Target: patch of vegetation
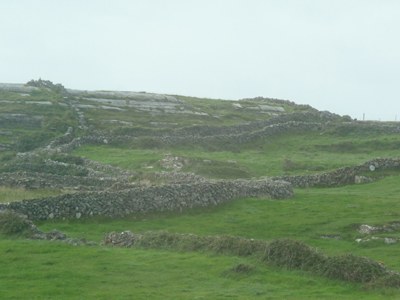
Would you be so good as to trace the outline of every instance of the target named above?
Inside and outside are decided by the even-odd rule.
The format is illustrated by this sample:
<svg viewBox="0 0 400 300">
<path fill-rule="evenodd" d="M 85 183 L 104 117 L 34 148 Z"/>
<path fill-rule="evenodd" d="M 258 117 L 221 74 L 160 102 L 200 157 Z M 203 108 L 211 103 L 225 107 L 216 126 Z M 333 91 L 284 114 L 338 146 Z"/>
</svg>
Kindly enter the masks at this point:
<svg viewBox="0 0 400 300">
<path fill-rule="evenodd" d="M 13 150 L 20 152 L 28 152 L 45 145 L 55 138 L 55 134 L 51 132 L 37 131 L 35 131 L 29 134 L 26 134 L 20 137 L 13 147 Z"/>
<path fill-rule="evenodd" d="M 83 168 L 83 169 L 78 168 L 72 165 L 47 165 L 43 164 L 31 163 L 26 164 L 22 163 L 23 164 L 17 163 L 19 164 L 6 164 L 0 167 L 0 172 L 10 172 L 8 173 L 19 171 L 27 171 L 32 172 L 45 173 L 57 175 L 65 175 L 85 177 L 89 174 L 88 170 Z"/>
<path fill-rule="evenodd" d="M 136 139 L 129 143 L 129 148 L 134 149 L 162 149 L 165 147 L 164 146 L 163 142 L 159 139 L 155 137 L 140 137 Z"/>
<path fill-rule="evenodd" d="M 283 268 L 290 270 L 305 270 L 321 276 L 336 279 L 353 282 L 366 283 L 372 283 L 378 280 L 384 280 L 388 275 L 380 263 L 365 257 L 349 254 L 327 257 L 323 254 L 308 246 L 303 242 L 290 239 L 276 239 L 268 243 L 262 240 L 246 239 L 229 235 L 224 235 L 216 237 L 209 236 L 205 237 L 194 235 L 183 236 L 179 234 L 175 234 L 164 231 L 153 233 L 148 231 L 136 242 L 135 246 L 147 249 L 157 249 L 173 251 L 203 251 L 224 254 L 242 256 L 251 256 L 255 257 L 260 261 L 276 267 Z M 384 285 L 394 284 L 389 287 L 396 287 L 400 286 L 400 275 L 397 273 L 394 279 L 393 274 L 385 281 Z M 236 267 L 236 271 L 242 270 L 249 271 L 248 267 L 239 266 L 241 268 Z"/>
<path fill-rule="evenodd" d="M 249 275 L 255 272 L 255 267 L 247 264 L 245 263 L 239 263 L 225 270 L 222 275 L 228 277 L 233 277 L 236 275 Z"/>
<path fill-rule="evenodd" d="M 337 138 L 340 137 L 367 137 L 380 135 L 385 134 L 382 128 L 375 126 L 373 126 L 377 124 L 372 124 L 368 126 L 368 123 L 363 123 L 363 126 L 348 126 L 344 124 L 338 123 L 337 125 L 326 130 L 325 134 L 330 135 Z"/>
<path fill-rule="evenodd" d="M 60 195 L 58 194 L 68 193 L 68 191 L 64 190 L 60 191 L 60 190 L 45 189 L 33 190 L 27 190 L 15 188 L 12 188 L 0 187 L 0 203 L 4 203 L 16 201 L 20 201 L 26 199 L 39 198 L 55 196 Z"/>
<path fill-rule="evenodd" d="M 244 179 L 251 178 L 251 175 L 245 167 L 242 167 L 236 164 L 228 163 L 216 162 L 214 161 L 210 164 L 196 164 L 193 166 L 187 167 L 183 167 L 180 171 L 187 172 L 193 172 L 196 174 L 203 176 L 207 178 L 216 179 Z"/>
<path fill-rule="evenodd" d="M 82 165 L 84 164 L 84 160 L 81 156 L 71 155 L 54 155 L 50 156 L 51 161 L 52 160 L 69 164 Z"/>
<path fill-rule="evenodd" d="M 56 299 L 116 299 L 120 298 L 151 299 L 225 299 L 229 298 L 248 299 L 266 298 L 289 299 L 374 299 L 396 297 L 399 293 L 395 290 L 362 291 L 359 284 L 324 279 L 319 277 L 301 276 L 300 272 L 259 268 L 254 272 L 236 276 L 221 276 L 223 272 L 239 264 L 254 265 L 255 261 L 248 258 L 241 258 L 192 252 L 188 253 L 177 253 L 165 251 L 98 247 L 78 247 L 66 244 L 46 241 L 30 241 L 10 239 L 0 236 L 0 252 L 3 258 L 0 262 L 0 276 L 2 280 L 2 297 L 6 299 L 31 297 L 41 299 L 49 298 Z"/>
<path fill-rule="evenodd" d="M 9 210 L 5 210 L 7 211 L 0 211 L 0 234 L 1 234 L 9 236 L 23 236 L 28 237 L 31 233 L 29 229 L 27 221 L 19 214 Z"/>
</svg>

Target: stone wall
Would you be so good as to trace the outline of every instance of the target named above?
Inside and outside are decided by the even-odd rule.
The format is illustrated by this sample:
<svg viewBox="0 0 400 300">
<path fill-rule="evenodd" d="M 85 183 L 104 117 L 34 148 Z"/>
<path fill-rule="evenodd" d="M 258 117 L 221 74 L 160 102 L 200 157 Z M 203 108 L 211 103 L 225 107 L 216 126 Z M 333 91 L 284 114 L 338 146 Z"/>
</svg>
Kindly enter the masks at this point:
<svg viewBox="0 0 400 300">
<path fill-rule="evenodd" d="M 0 210 L 10 209 L 27 216 L 32 220 L 40 220 L 66 218 L 79 218 L 84 216 L 103 215 L 111 217 L 117 217 L 132 213 L 145 213 L 161 211 L 166 211 L 221 204 L 230 200 L 253 197 L 263 197 L 271 199 L 282 199 L 294 197 L 291 183 L 267 180 L 253 181 L 237 180 L 235 181 L 215 181 L 196 184 L 166 185 L 159 185 L 146 188 L 135 188 L 114 192 L 80 192 L 73 194 L 66 194 L 53 197 L 18 201 L 0 205 Z"/>
<path fill-rule="evenodd" d="M 357 165 L 343 167 L 333 171 L 319 174 L 302 175 L 273 177 L 272 180 L 281 180 L 289 182 L 295 187 L 302 187 L 300 188 L 325 185 L 327 186 L 342 185 L 354 184 L 357 183 L 357 174 L 364 172 L 373 172 L 377 170 L 400 169 L 400 158 L 376 158 Z"/>
<path fill-rule="evenodd" d="M 140 128 L 126 129 L 121 129 L 110 132 L 94 132 L 85 136 L 71 139 L 72 135 L 70 134 L 63 138 L 64 144 L 60 141 L 47 146 L 44 150 L 49 154 L 56 153 L 66 153 L 82 145 L 87 144 L 97 145 L 113 143 L 122 143 L 131 142 L 140 137 L 151 137 L 166 145 L 171 144 L 177 144 L 194 143 L 208 145 L 211 143 L 229 142 L 237 144 L 246 143 L 256 139 L 262 138 L 292 130 L 313 131 L 317 130 L 322 131 L 337 127 L 341 127 L 344 131 L 357 129 L 368 130 L 373 129 L 383 133 L 389 134 L 400 133 L 400 126 L 394 125 L 387 125 L 373 124 L 361 122 L 345 122 L 341 123 L 329 122 L 339 116 L 328 112 L 299 112 L 301 113 L 284 114 L 268 120 L 230 126 L 196 126 L 178 129 L 169 129 L 161 130 Z"/>
<path fill-rule="evenodd" d="M 62 175 L 58 175 L 46 173 L 19 171 L 20 172 L 6 173 L 0 173 L 0 186 L 11 188 L 22 188 L 27 190 L 46 189 L 73 190 L 103 190 L 111 187 L 116 184 L 126 184 L 129 182 L 118 179 L 109 177 L 99 178 L 76 176 Z"/>
<path fill-rule="evenodd" d="M 258 130 L 237 134 L 215 135 L 206 136 L 192 135 L 180 136 L 176 135 L 166 136 L 159 136 L 157 135 L 151 136 L 165 145 L 174 144 L 178 144 L 195 143 L 204 145 L 208 145 L 215 142 L 219 143 L 224 140 L 237 144 L 247 143 L 253 140 L 277 134 L 290 130 L 302 130 L 306 131 L 319 130 L 325 129 L 321 123 L 296 122 L 292 121 L 285 123 L 281 123 L 270 125 Z M 123 136 L 113 136 L 106 133 L 102 134 L 80 137 L 73 140 L 69 143 L 65 144 L 53 149 L 47 147 L 46 152 L 50 154 L 55 153 L 67 153 L 76 148 L 85 144 L 99 145 L 113 143 L 124 143 L 134 141 L 139 138 L 127 135 Z"/>
<path fill-rule="evenodd" d="M 247 101 L 258 102 L 273 103 L 282 105 L 286 105 L 294 107 L 299 106 L 297 107 L 302 107 L 311 109 L 315 110 L 317 110 L 309 105 L 304 105 L 298 104 L 294 102 L 293 101 L 280 99 L 272 98 L 257 96 L 259 97 L 251 98 L 246 98 L 238 100 L 240 101 Z"/>
</svg>

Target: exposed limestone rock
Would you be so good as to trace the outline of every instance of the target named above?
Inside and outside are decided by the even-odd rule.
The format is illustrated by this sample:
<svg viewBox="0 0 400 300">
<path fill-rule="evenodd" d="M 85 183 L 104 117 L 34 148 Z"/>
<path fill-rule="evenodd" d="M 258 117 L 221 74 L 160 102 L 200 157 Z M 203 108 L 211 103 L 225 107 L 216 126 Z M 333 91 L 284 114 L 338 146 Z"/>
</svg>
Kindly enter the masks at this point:
<svg viewBox="0 0 400 300">
<path fill-rule="evenodd" d="M 100 120 L 101 124 L 116 124 L 126 126 L 133 126 L 133 122 L 124 121 L 118 120 Z"/>
<path fill-rule="evenodd" d="M 185 157 L 179 156 L 175 156 L 170 154 L 166 154 L 164 158 L 160 161 L 160 165 L 163 167 L 176 170 L 180 170 L 183 166 L 188 166 L 192 164 L 191 159 Z"/>
<path fill-rule="evenodd" d="M 108 234 L 106 234 L 100 244 L 100 246 L 108 246 L 120 248 L 122 247 L 125 248 L 129 248 L 133 246 L 143 235 L 141 234 L 134 234 L 130 231 L 129 230 L 127 231 L 123 231 L 123 232 L 119 234 L 114 231 Z"/>
<path fill-rule="evenodd" d="M 94 98 L 83 98 L 83 100 L 87 101 L 98 102 L 106 105 L 119 106 L 128 106 L 127 103 L 127 101 L 123 100 L 112 99 Z"/>
<path fill-rule="evenodd" d="M 87 109 L 101 109 L 115 111 L 126 111 L 126 109 L 123 109 L 116 107 L 101 105 L 97 105 L 79 104 L 74 105 L 78 108 Z"/>
<path fill-rule="evenodd" d="M 26 104 L 30 104 L 43 105 L 51 105 L 53 104 L 49 101 L 25 101 Z"/>
<path fill-rule="evenodd" d="M 38 89 L 37 87 L 27 86 L 23 84 L 4 83 L 0 83 L 0 90 L 12 92 L 21 93 L 29 93 L 35 90 L 39 90 Z"/>
<path fill-rule="evenodd" d="M 355 182 L 356 184 L 365 183 L 369 183 L 374 181 L 373 179 L 365 176 L 360 176 L 356 175 L 355 178 Z"/>
<path fill-rule="evenodd" d="M 266 111 L 281 112 L 285 112 L 285 109 L 282 107 L 273 106 L 263 105 L 259 105 L 259 106 L 262 111 Z"/>
<path fill-rule="evenodd" d="M 150 122 L 150 125 L 154 127 L 171 127 L 179 125 L 178 123 L 173 123 L 157 122 Z"/>
<path fill-rule="evenodd" d="M 133 99 L 149 101 L 159 101 L 166 102 L 178 103 L 183 102 L 172 96 L 168 96 L 159 94 L 155 94 L 142 92 L 120 91 L 94 91 L 82 90 L 66 89 L 66 91 L 69 95 L 76 96 L 88 96 L 90 95 L 102 97 L 115 97 Z"/>
<path fill-rule="evenodd" d="M 379 232 L 394 232 L 393 228 L 386 226 L 375 227 L 364 224 L 359 226 L 359 233 L 368 235 L 373 234 Z"/>
<path fill-rule="evenodd" d="M 21 126 L 29 128 L 39 128 L 43 126 L 44 116 L 42 115 L 30 115 L 26 114 L 4 113 L 0 113 L 0 127 L 3 128 L 9 128 L 19 126 Z"/>
</svg>

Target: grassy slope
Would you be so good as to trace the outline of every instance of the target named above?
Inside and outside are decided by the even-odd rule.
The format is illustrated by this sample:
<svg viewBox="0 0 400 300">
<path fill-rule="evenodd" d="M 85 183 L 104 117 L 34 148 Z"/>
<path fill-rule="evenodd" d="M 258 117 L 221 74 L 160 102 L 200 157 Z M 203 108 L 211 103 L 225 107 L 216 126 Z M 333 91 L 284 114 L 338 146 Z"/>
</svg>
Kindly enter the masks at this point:
<svg viewBox="0 0 400 300">
<path fill-rule="evenodd" d="M 88 248 L 56 243 L 8 239 L 0 235 L 0 286 L 3 299 L 185 299 L 189 298 L 210 299 L 234 298 L 243 299 L 358 299 L 399 298 L 399 292 L 392 290 L 361 292 L 361 285 L 305 276 L 300 272 L 291 272 L 266 268 L 249 259 L 198 253 L 175 253 L 134 249 Z M 400 220 L 397 208 L 400 177 L 392 177 L 369 184 L 325 189 L 295 190 L 296 198 L 279 201 L 260 199 L 240 199 L 221 206 L 184 211 L 183 213 L 167 212 L 146 215 L 134 214 L 122 219 L 98 218 L 79 220 L 36 222 L 41 230 L 48 231 L 56 228 L 67 233 L 69 237 L 82 237 L 99 242 L 106 232 L 129 230 L 138 233 L 153 230 L 210 235 L 230 234 L 269 240 L 286 236 L 301 240 L 327 254 L 353 253 L 385 262 L 389 269 L 400 269 L 399 244 L 388 245 L 379 240 L 370 243 L 358 244 L 353 240 L 361 236 L 355 229 L 355 224 L 381 225 Z M 72 152 L 105 163 L 133 170 L 149 171 L 145 165 L 152 165 L 154 170 L 163 170 L 156 162 L 167 153 L 201 159 L 210 159 L 219 163 L 210 166 L 199 164 L 184 168 L 184 171 L 195 172 L 211 178 L 233 178 L 310 173 L 313 166 L 322 166 L 324 171 L 359 163 L 375 157 L 398 156 L 400 135 L 384 135 L 373 132 L 350 132 L 332 131 L 322 134 L 318 132 L 292 132 L 238 146 L 234 149 L 210 149 L 193 145 L 160 149 L 144 149 L 106 146 L 98 147 L 85 146 Z M 95 118 L 94 124 L 100 124 L 99 119 L 115 119 L 134 121 L 135 125 L 147 126 L 150 121 L 179 123 L 178 127 L 195 124 L 228 125 L 268 118 L 268 116 L 237 113 L 227 101 L 180 97 L 200 111 L 223 116 L 219 118 L 209 117 L 197 117 L 189 119 L 185 116 L 152 116 L 132 110 L 122 113 L 99 110 L 94 111 L 84 110 L 86 119 Z M 11 93 L 0 93 L 2 99 L 21 101 L 52 101 L 53 107 L 29 105 L 33 114 L 47 114 L 43 131 L 55 136 L 64 133 L 67 126 L 75 126 L 76 119 L 69 109 L 56 105 L 62 100 L 59 96 L 41 91 L 27 98 Z M 0 189 L 0 201 L 5 202 L 49 195 L 52 191 L 31 192 Z M 221 273 L 241 262 L 257 266 L 253 274 L 226 276 Z M 1 135 L 1 142 L 10 142 L 17 137 L 29 137 L 37 131 L 11 128 L 13 136 Z M 0 112 L 26 112 L 25 104 L 0 104 Z M 284 159 L 289 159 L 298 164 L 300 168 L 290 171 L 282 170 Z M 319 235 L 341 235 L 343 239 L 321 239 Z M 375 235 L 400 237 L 400 232 Z M 237 161 L 237 165 L 227 164 L 228 160 Z M 115 127 L 112 125 L 101 125 L 103 129 Z M 0 153 L 0 159 L 10 153 Z M 252 107 L 253 103 L 240 103 Z"/>
<path fill-rule="evenodd" d="M 71 154 L 84 156 L 103 163 L 128 169 L 146 171 L 139 166 L 143 164 L 157 166 L 154 160 L 162 158 L 166 153 L 198 159 L 207 159 L 226 164 L 222 167 L 214 165 L 196 165 L 192 167 L 185 168 L 184 171 L 197 173 L 212 178 L 230 178 L 225 176 L 235 174 L 233 169 L 245 171 L 237 174 L 236 178 L 247 178 L 263 176 L 279 176 L 285 174 L 304 174 L 311 173 L 316 166 L 321 166 L 324 172 L 348 165 L 359 164 L 376 157 L 397 157 L 399 153 L 400 135 L 377 135 L 357 136 L 346 134 L 339 136 L 327 133 L 315 132 L 298 132 L 294 131 L 280 135 L 270 137 L 247 144 L 237 146 L 236 152 L 226 151 L 218 151 L 210 152 L 202 146 L 188 145 L 182 147 L 172 146 L 161 149 L 129 149 L 111 146 L 103 146 L 97 147 L 88 145 L 74 150 Z M 281 168 L 286 158 L 300 165 L 299 169 L 286 172 Z M 228 161 L 237 161 L 238 165 L 226 163 Z"/>
<path fill-rule="evenodd" d="M 266 268 L 249 259 L 197 253 L 180 254 L 163 251 L 145 251 L 137 249 L 120 249 L 76 247 L 57 243 L 20 241 L 14 241 L 3 238 L 0 244 L 1 255 L 13 263 L 1 265 L 2 283 L 7 295 L 34 295 L 40 298 L 63 299 L 105 299 L 111 295 L 116 299 L 129 299 L 131 294 L 140 299 L 169 299 L 178 298 L 221 299 L 228 296 L 239 299 L 264 299 L 270 297 L 292 299 L 369 299 L 399 297 L 395 290 L 360 291 L 361 285 L 327 280 L 322 278 L 305 276 L 300 272 L 291 272 Z M 385 244 L 381 241 L 362 244 L 355 243 L 354 239 L 362 236 L 350 225 L 357 224 L 381 225 L 400 220 L 399 212 L 395 208 L 398 201 L 397 193 L 400 177 L 391 177 L 370 184 L 327 189 L 317 188 L 308 190 L 296 189 L 296 198 L 278 201 L 262 199 L 241 199 L 219 206 L 186 211 L 179 213 L 133 214 L 125 218 L 113 220 L 104 217 L 81 220 L 36 222 L 41 230 L 48 231 L 55 228 L 65 232 L 71 237 L 84 237 L 99 242 L 104 234 L 114 230 L 118 232 L 129 229 L 134 232 L 165 230 L 172 232 L 218 235 L 227 233 L 253 238 L 272 239 L 278 237 L 290 237 L 301 240 L 329 255 L 347 253 L 370 257 L 386 263 L 389 269 L 400 269 L 399 244 Z M 258 266 L 253 274 L 224 276 L 223 271 L 241 262 Z M 321 235 L 343 235 L 343 240 L 320 239 Z M 396 232 L 388 235 L 398 237 L 400 233 Z M 15 287 L 24 286 L 15 294 Z M 102 283 L 100 288 L 96 288 L 98 281 Z M 389 234 L 377 234 L 374 236 L 386 236 Z"/>
<path fill-rule="evenodd" d="M 234 257 L 193 253 L 175 253 L 149 250 L 76 247 L 59 243 L 0 240 L 0 253 L 4 259 L 0 260 L 0 271 L 2 299 L 227 299 L 338 299 L 376 299 L 384 296 L 381 292 L 363 292 L 359 290 L 359 285 L 313 277 L 303 276 L 298 272 L 290 272 L 257 266 L 254 272 L 246 275 L 234 274 L 223 275 L 226 270 L 240 263 L 255 264 L 249 259 L 245 260 Z M 397 293 L 391 290 L 385 292 L 387 298 Z"/>
<path fill-rule="evenodd" d="M 400 213 L 395 209 L 397 205 L 400 177 L 391 177 L 370 184 L 335 188 L 315 188 L 308 191 L 301 189 L 295 189 L 296 198 L 277 201 L 265 199 L 242 199 L 230 202 L 220 206 L 187 210 L 182 213 L 172 212 L 163 212 L 151 214 L 132 214 L 124 218 L 114 219 L 103 217 L 79 220 L 36 222 L 42 230 L 48 231 L 55 228 L 67 233 L 70 237 L 83 237 L 99 242 L 106 232 L 129 230 L 136 233 L 151 231 L 165 230 L 187 234 L 191 233 L 201 235 L 214 235 L 231 234 L 250 238 L 270 240 L 276 238 L 292 237 L 303 241 L 327 254 L 353 253 L 383 261 L 388 264 L 390 269 L 400 269 L 400 261 L 392 255 L 399 250 L 400 244 L 386 244 L 382 241 L 377 241 L 373 243 L 361 244 L 356 243 L 355 239 L 363 236 L 356 231 L 356 224 L 381 225 L 400 220 Z M 380 233 L 373 236 L 383 236 L 400 237 L 400 231 L 391 233 Z M 343 236 L 342 240 L 330 239 L 321 239 L 320 235 Z"/>
<path fill-rule="evenodd" d="M 0 203 L 4 203 L 16 201 L 20 201 L 26 199 L 38 198 L 55 196 L 66 192 L 67 191 L 51 190 L 35 190 L 31 191 L 20 189 L 15 189 L 0 187 Z"/>
</svg>

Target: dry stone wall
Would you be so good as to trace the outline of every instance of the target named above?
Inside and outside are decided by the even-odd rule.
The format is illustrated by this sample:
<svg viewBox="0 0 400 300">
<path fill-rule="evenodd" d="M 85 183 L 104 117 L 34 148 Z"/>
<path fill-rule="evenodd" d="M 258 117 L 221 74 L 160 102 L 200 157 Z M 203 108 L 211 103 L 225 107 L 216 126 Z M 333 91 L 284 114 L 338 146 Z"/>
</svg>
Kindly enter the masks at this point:
<svg viewBox="0 0 400 300">
<path fill-rule="evenodd" d="M 247 98 L 241 99 L 238 101 L 243 101 L 262 102 L 271 103 L 283 105 L 286 105 L 294 107 L 305 107 L 310 109 L 317 110 L 309 105 L 304 105 L 298 104 L 292 101 L 288 100 L 279 99 L 273 98 L 264 97 L 258 96 L 260 97 L 251 98 Z"/>
<path fill-rule="evenodd" d="M 308 131 L 319 130 L 323 130 L 324 126 L 319 123 L 295 122 L 291 122 L 275 124 L 262 128 L 264 129 L 238 134 L 217 135 L 207 136 L 198 136 L 194 135 L 180 136 L 154 136 L 154 138 L 166 145 L 173 144 L 179 144 L 194 143 L 208 145 L 211 143 L 220 142 L 224 139 L 228 140 L 233 143 L 238 144 L 246 143 L 256 139 L 266 137 L 294 129 Z M 99 134 L 90 136 L 80 137 L 73 140 L 69 143 L 65 144 L 53 149 L 49 148 L 45 151 L 49 153 L 66 153 L 76 148 L 85 144 L 99 145 L 113 143 L 124 143 L 134 141 L 139 138 L 126 135 L 127 136 L 113 136 L 105 134 Z"/>
<path fill-rule="evenodd" d="M 337 185 L 346 185 L 358 183 L 359 177 L 357 174 L 364 172 L 373 172 L 377 170 L 400 169 L 400 158 L 377 158 L 365 162 L 362 164 L 343 167 L 333 171 L 319 174 L 302 175 L 273 177 L 272 180 L 281 180 L 289 182 L 295 187 L 302 187 L 300 188 L 322 185 L 330 186 Z"/>
<path fill-rule="evenodd" d="M 73 194 L 66 194 L 53 197 L 18 201 L 0 205 L 0 211 L 9 209 L 28 216 L 32 220 L 40 220 L 66 218 L 79 218 L 84 216 L 103 215 L 111 217 L 117 217 L 132 213 L 146 213 L 160 211 L 179 210 L 179 209 L 221 204 L 234 199 L 254 197 L 263 197 L 273 199 L 281 199 L 290 198 L 294 196 L 291 184 L 287 182 L 266 180 L 253 181 L 238 180 L 234 181 L 215 181 L 196 184 L 164 185 L 159 185 L 146 188 L 136 188 L 112 192 L 80 192 Z"/>
<path fill-rule="evenodd" d="M 20 171 L 21 172 L 5 173 L 0 174 L 0 186 L 11 188 L 22 188 L 27 190 L 46 189 L 73 190 L 103 190 L 111 187 L 116 184 L 128 184 L 120 179 L 108 177 L 98 178 L 77 176 L 59 175 L 44 173 Z"/>
<path fill-rule="evenodd" d="M 47 146 L 44 150 L 49 154 L 56 153 L 68 153 L 69 151 L 85 144 L 99 145 L 113 143 L 121 143 L 132 142 L 141 137 L 151 137 L 166 145 L 171 144 L 179 144 L 194 143 L 206 145 L 228 141 L 237 144 L 247 143 L 253 140 L 270 136 L 291 130 L 312 131 L 322 131 L 337 127 L 341 127 L 343 131 L 359 129 L 366 130 L 373 129 L 388 134 L 400 133 L 400 126 L 394 125 L 388 125 L 372 124 L 360 122 L 346 122 L 342 123 L 322 122 L 310 122 L 321 117 L 324 113 L 311 113 L 299 113 L 282 115 L 276 118 L 264 121 L 232 126 L 222 126 L 218 127 L 210 126 L 197 126 L 173 130 L 172 129 L 164 130 L 138 129 L 131 132 L 122 131 L 122 135 L 117 132 L 95 132 L 89 135 L 72 139 L 70 134 L 61 140 L 68 142 L 63 144 L 59 142 Z M 325 115 L 324 120 L 330 120 L 330 116 Z M 304 120 L 309 121 L 299 121 L 295 119 Z"/>
</svg>

